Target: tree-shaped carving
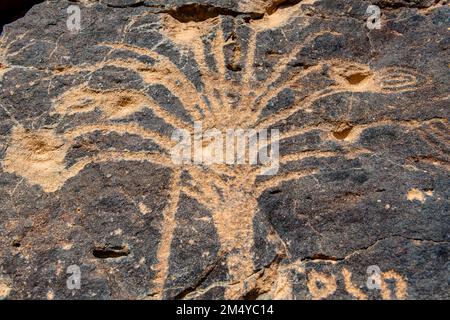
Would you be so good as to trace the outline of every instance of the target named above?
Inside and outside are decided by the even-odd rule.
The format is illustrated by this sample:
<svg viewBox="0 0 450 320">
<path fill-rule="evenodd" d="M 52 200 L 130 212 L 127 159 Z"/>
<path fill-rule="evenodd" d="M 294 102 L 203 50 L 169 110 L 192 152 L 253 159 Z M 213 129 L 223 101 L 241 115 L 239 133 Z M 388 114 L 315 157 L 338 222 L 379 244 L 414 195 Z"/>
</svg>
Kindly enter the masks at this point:
<svg viewBox="0 0 450 320">
<path fill-rule="evenodd" d="M 175 216 L 181 194 L 195 199 L 212 213 L 214 225 L 217 231 L 232 283 L 240 284 L 227 292 L 227 297 L 237 298 L 240 287 L 253 272 L 253 219 L 258 207 L 257 199 L 262 192 L 285 181 L 315 174 L 320 168 L 279 174 L 269 178 L 258 179 L 260 167 L 251 165 L 232 165 L 222 164 L 177 166 L 171 162 L 170 151 L 176 143 L 167 136 L 133 122 L 118 122 L 144 109 L 149 109 L 158 117 L 174 128 L 186 129 L 193 134 L 193 121 L 201 121 L 205 130 L 214 128 L 223 132 L 228 128 L 257 129 L 268 129 L 287 119 L 300 110 L 307 111 L 319 99 L 345 92 L 369 92 L 386 93 L 413 90 L 425 82 L 420 76 L 408 68 L 391 68 L 373 71 L 369 66 L 354 62 L 330 59 L 311 66 L 294 68 L 290 65 L 304 48 L 314 43 L 316 38 L 325 34 L 335 34 L 331 30 L 309 35 L 304 42 L 298 45 L 287 56 L 283 55 L 265 80 L 255 78 L 257 41 L 262 27 L 251 28 L 246 47 L 235 51 L 231 63 L 225 55 L 225 49 L 232 39 L 225 38 L 219 18 L 217 23 L 202 29 L 188 39 L 175 39 L 166 34 L 168 41 L 173 41 L 194 56 L 199 70 L 202 85 L 198 86 L 167 57 L 152 50 L 125 43 L 98 43 L 99 47 L 109 48 L 111 53 L 121 51 L 153 59 L 152 64 L 133 58 L 108 58 L 100 63 L 67 68 L 63 72 L 68 75 L 84 72 L 94 72 L 106 67 L 125 68 L 138 74 L 146 85 L 161 85 L 180 100 L 184 108 L 183 115 L 160 104 L 144 91 L 127 89 L 115 90 L 102 90 L 90 87 L 87 83 L 67 89 L 54 103 L 51 112 L 62 117 L 90 112 L 96 109 L 101 111 L 102 119 L 99 123 L 77 126 L 61 132 L 51 129 L 26 130 L 18 125 L 12 132 L 12 142 L 3 163 L 4 169 L 26 178 L 29 183 L 40 185 L 45 192 L 55 192 L 69 179 L 75 176 L 89 163 L 115 161 L 145 161 L 169 167 L 173 170 L 171 200 L 165 212 L 164 235 L 160 244 L 157 282 L 162 291 L 168 268 L 168 255 Z M 79 137 L 93 132 L 127 134 L 133 134 L 151 140 L 161 148 L 161 152 L 104 151 L 89 157 L 82 158 L 73 164 L 68 165 L 65 159 L 68 151 Z M 316 73 L 324 73 L 330 81 L 317 90 L 296 102 L 293 106 L 282 108 L 268 114 L 266 109 L 269 103 L 286 88 L 303 86 L 307 78 Z M 325 151 L 315 151 L 284 155 L 280 159 L 281 164 L 309 157 L 335 157 L 337 152 Z M 281 132 L 280 141 L 315 129 L 315 127 L 304 127 L 293 131 Z M 179 179 L 183 170 L 190 175 L 192 184 L 182 184 Z M 227 76 L 230 71 L 240 75 L 235 78 Z M 243 62 L 241 67 L 236 64 Z"/>
</svg>

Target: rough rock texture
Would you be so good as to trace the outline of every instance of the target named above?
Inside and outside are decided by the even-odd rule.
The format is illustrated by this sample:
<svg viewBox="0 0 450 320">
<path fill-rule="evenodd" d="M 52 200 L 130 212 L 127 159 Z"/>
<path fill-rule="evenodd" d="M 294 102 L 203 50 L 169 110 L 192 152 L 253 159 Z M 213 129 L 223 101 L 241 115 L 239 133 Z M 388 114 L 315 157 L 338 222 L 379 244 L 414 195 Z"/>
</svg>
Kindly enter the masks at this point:
<svg viewBox="0 0 450 320">
<path fill-rule="evenodd" d="M 190 299 L 221 298 L 242 299 L 449 299 L 449 98 L 449 8 L 445 1 L 406 1 L 306 0 L 302 1 L 172 0 L 145 1 L 133 0 L 78 1 L 81 11 L 81 32 L 71 34 L 66 27 L 68 0 L 44 2 L 33 7 L 26 16 L 5 27 L 0 46 L 0 298 L 79 299 Z M 253 165 L 174 165 L 170 158 L 173 128 L 191 129 L 195 119 L 206 128 L 275 128 L 280 130 L 281 169 L 276 176 L 262 177 Z M 368 4 L 378 4 L 382 11 L 382 29 L 369 30 L 366 26 Z M 81 290 L 69 290 L 66 284 L 70 264 L 81 268 Z M 381 270 L 379 290 L 367 288 L 367 267 L 377 265 Z"/>
</svg>

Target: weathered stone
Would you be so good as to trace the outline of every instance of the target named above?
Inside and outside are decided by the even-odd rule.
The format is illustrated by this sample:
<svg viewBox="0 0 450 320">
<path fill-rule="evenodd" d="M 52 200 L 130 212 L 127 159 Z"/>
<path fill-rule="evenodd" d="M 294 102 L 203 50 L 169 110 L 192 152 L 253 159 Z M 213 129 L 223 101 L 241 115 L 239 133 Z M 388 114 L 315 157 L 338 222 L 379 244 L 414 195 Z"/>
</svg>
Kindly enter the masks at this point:
<svg viewBox="0 0 450 320">
<path fill-rule="evenodd" d="M 115 298 L 138 299 L 450 299 L 448 288 L 450 227 L 449 204 L 449 112 L 448 33 L 450 9 L 444 1 L 402 1 L 310 0 L 299 1 L 173 0 L 146 1 L 134 0 L 77 1 L 54 0 L 36 5 L 22 18 L 4 27 L 0 45 L 0 299 L 108 299 Z M 280 168 L 276 176 L 260 176 L 260 167 L 249 165 L 176 165 L 170 156 L 175 142 L 170 139 L 177 128 L 193 132 L 193 123 L 201 121 L 204 129 L 278 129 L 280 133 Z M 72 33 L 66 28 L 68 6 L 76 4 L 81 8 L 81 31 Z M 371 3 L 381 7 L 382 29 L 368 30 L 366 9 Z M 77 265 L 81 272 L 81 289 L 67 288 L 68 266 Z M 366 273 L 369 266 L 379 267 L 380 279 Z M 378 288 L 366 285 L 374 278 Z"/>
</svg>

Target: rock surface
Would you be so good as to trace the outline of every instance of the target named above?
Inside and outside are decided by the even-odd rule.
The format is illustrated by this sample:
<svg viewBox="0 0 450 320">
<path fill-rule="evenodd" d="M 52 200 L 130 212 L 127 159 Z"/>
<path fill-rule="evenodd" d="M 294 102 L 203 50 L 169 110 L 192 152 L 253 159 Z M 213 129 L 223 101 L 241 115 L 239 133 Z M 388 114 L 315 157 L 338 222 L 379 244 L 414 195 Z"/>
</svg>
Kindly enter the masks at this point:
<svg viewBox="0 0 450 320">
<path fill-rule="evenodd" d="M 22 18 L 3 28 L 0 54 L 0 299 L 75 299 L 449 299 L 449 246 L 450 237 L 449 188 L 449 9 L 445 1 L 405 1 L 307 0 L 302 1 L 172 0 L 117 0 L 68 2 L 61 0 L 37 4 Z M 261 176 L 253 165 L 174 165 L 170 158 L 174 128 L 192 129 L 194 121 L 202 121 L 204 128 L 278 129 L 280 133 L 280 170 L 275 176 Z M 66 28 L 68 5 L 81 6 L 81 31 L 72 33 Z M 366 9 L 371 3 L 381 7 L 382 29 L 368 30 Z M 67 283 L 71 264 L 81 268 L 81 289 L 68 289 Z M 381 272 L 368 278 L 367 268 L 372 266 Z"/>
</svg>

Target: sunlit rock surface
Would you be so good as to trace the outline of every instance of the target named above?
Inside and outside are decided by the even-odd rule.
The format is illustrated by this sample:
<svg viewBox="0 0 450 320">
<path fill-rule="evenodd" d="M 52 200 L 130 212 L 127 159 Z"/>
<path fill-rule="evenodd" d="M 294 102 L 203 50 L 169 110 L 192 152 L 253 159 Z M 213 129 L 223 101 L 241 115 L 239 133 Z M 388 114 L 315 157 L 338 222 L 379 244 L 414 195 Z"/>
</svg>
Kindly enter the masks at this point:
<svg viewBox="0 0 450 320">
<path fill-rule="evenodd" d="M 449 124 L 449 8 L 445 1 L 395 1 L 309 0 L 300 1 L 174 0 L 163 1 L 109 0 L 98 1 L 50 1 L 36 5 L 22 18 L 4 27 L 0 45 L 0 298 L 13 299 L 375 299 L 449 299 Z M 204 164 L 176 165 L 171 158 L 174 129 L 193 130 L 194 122 L 201 122 L 204 129 L 279 129 L 280 168 L 275 176 L 260 176 L 260 167 L 249 165 Z M 381 11 L 381 30 L 367 28 L 367 6 L 378 5 Z M 80 31 L 68 31 L 69 5 L 80 6 Z M 67 287 L 73 264 L 81 269 L 81 289 Z M 369 279 L 368 269 L 376 271 Z"/>
</svg>

